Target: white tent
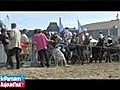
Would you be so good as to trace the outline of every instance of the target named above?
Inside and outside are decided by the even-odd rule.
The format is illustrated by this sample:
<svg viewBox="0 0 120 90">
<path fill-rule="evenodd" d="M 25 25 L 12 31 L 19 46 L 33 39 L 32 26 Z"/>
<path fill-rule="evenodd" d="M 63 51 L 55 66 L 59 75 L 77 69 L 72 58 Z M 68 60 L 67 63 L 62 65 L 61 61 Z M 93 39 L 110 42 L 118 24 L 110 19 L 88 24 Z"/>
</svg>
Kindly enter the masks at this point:
<svg viewBox="0 0 120 90">
<path fill-rule="evenodd" d="M 99 41 L 92 38 L 90 41 L 90 42 L 97 43 Z"/>
<path fill-rule="evenodd" d="M 90 45 L 93 46 L 97 44 L 98 42 L 99 41 L 92 38 L 90 41 Z"/>
</svg>

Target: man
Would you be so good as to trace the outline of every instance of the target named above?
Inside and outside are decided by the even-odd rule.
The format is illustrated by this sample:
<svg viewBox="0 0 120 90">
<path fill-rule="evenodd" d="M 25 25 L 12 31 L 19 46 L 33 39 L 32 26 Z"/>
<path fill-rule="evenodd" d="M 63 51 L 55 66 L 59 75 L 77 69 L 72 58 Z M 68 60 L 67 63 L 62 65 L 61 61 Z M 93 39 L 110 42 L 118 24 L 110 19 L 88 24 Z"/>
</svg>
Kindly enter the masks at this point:
<svg viewBox="0 0 120 90">
<path fill-rule="evenodd" d="M 55 41 L 55 45 L 56 45 L 62 42 L 62 38 L 56 33 L 54 35 L 55 40 L 53 41 Z"/>
<path fill-rule="evenodd" d="M 67 45 L 69 45 L 71 42 L 72 37 L 72 33 L 70 32 L 68 27 L 66 27 L 65 30 L 64 39 Z"/>
<path fill-rule="evenodd" d="M 23 29 L 21 37 L 21 46 L 23 51 L 22 55 L 23 53 L 22 57 L 23 55 L 23 60 L 27 60 L 28 59 L 29 51 L 29 39 L 27 35 L 26 34 L 27 30 L 25 29 Z"/>
<path fill-rule="evenodd" d="M 82 35 L 82 40 L 81 44 L 88 45 L 90 42 L 90 34 L 85 30 L 87 29 L 85 29 Z"/>
<path fill-rule="evenodd" d="M 11 68 L 12 69 L 17 68 L 15 69 L 20 69 L 20 59 L 21 45 L 20 46 L 21 38 L 21 34 L 19 30 L 18 31 L 16 23 L 12 23 L 11 25 L 11 29 L 13 30 L 10 31 L 9 38 L 10 42 L 9 47 L 9 53 L 10 59 L 9 57 Z"/>
<path fill-rule="evenodd" d="M 75 32 L 74 31 L 71 41 L 71 43 L 75 43 L 73 44 L 77 43 L 77 36 Z"/>
<path fill-rule="evenodd" d="M 91 34 L 89 38 L 90 40 L 90 46 L 94 46 L 97 45 L 98 41 L 99 40 L 94 39 Z"/>
<path fill-rule="evenodd" d="M 89 32 L 88 34 L 86 27 L 83 32 L 81 32 L 83 33 L 79 35 L 79 39 L 80 37 L 79 42 L 80 44 L 84 44 L 82 43 L 84 42 L 86 37 L 89 36 Z"/>
<path fill-rule="evenodd" d="M 4 50 L 7 56 L 7 64 L 9 64 L 8 60 L 9 62 L 8 58 L 9 60 L 8 55 L 8 46 L 9 42 L 8 35 L 6 29 L 2 29 L 1 31 L 0 38 L 0 42 L 1 40 L 4 47 Z"/>
<path fill-rule="evenodd" d="M 110 57 L 111 52 L 111 48 L 109 47 L 112 47 L 113 43 L 111 36 L 108 36 L 106 40 L 105 41 L 106 46 L 108 47 L 107 50 L 107 58 L 105 62 L 109 62 L 107 61 L 111 62 L 111 55 Z"/>
<path fill-rule="evenodd" d="M 105 37 L 101 31 L 99 33 L 98 39 L 99 37 L 99 40 L 103 39 Z"/>
<path fill-rule="evenodd" d="M 108 36 L 107 41 L 107 46 L 110 47 L 112 46 L 112 40 L 111 36 Z"/>
<path fill-rule="evenodd" d="M 42 67 L 46 67 L 45 66 L 49 67 L 49 62 L 47 54 L 47 42 L 52 41 L 48 39 L 44 33 L 40 30 L 39 29 L 39 33 L 34 36 L 36 37 L 33 37 L 33 41 L 36 47 L 35 47 L 38 51 L 39 59 L 40 57 Z M 46 63 L 45 64 L 45 62 L 46 62 Z"/>
</svg>

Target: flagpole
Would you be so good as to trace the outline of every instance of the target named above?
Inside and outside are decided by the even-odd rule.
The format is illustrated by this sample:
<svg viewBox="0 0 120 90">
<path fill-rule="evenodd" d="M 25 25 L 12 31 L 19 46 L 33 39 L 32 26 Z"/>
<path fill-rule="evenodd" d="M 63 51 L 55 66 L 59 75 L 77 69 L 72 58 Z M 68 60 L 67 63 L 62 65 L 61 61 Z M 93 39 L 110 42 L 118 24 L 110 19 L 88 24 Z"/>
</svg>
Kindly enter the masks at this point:
<svg viewBox="0 0 120 90">
<path fill-rule="evenodd" d="M 9 31 L 9 17 L 10 16 L 6 15 L 7 21 L 7 28 Z"/>
</svg>

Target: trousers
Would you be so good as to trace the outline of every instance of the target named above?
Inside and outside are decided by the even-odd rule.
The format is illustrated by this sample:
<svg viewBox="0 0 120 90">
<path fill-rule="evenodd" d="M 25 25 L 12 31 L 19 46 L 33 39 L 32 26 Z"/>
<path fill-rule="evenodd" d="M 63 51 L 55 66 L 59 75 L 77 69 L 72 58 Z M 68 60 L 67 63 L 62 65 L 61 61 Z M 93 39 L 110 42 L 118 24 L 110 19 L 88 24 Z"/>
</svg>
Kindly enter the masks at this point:
<svg viewBox="0 0 120 90">
<path fill-rule="evenodd" d="M 41 62 L 41 66 L 44 67 L 45 66 L 49 67 L 49 62 L 48 58 L 47 51 L 46 49 L 43 49 L 38 51 L 39 58 Z"/>
<path fill-rule="evenodd" d="M 9 50 L 9 54 L 8 55 L 9 61 L 8 61 L 12 69 L 13 68 L 20 69 L 20 52 L 23 50 L 17 47 L 13 47 L 15 48 Z"/>
</svg>

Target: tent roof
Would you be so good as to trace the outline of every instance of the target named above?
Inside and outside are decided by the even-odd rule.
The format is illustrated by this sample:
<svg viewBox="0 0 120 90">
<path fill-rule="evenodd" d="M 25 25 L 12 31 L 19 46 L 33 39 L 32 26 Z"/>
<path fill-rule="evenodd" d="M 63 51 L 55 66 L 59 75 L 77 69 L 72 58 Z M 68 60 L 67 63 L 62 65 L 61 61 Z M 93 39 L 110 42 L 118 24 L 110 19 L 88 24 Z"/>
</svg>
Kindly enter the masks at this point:
<svg viewBox="0 0 120 90">
<path fill-rule="evenodd" d="M 57 31 L 58 33 L 59 29 L 59 28 L 56 22 L 50 22 L 49 26 L 47 27 L 47 31 Z"/>
</svg>

